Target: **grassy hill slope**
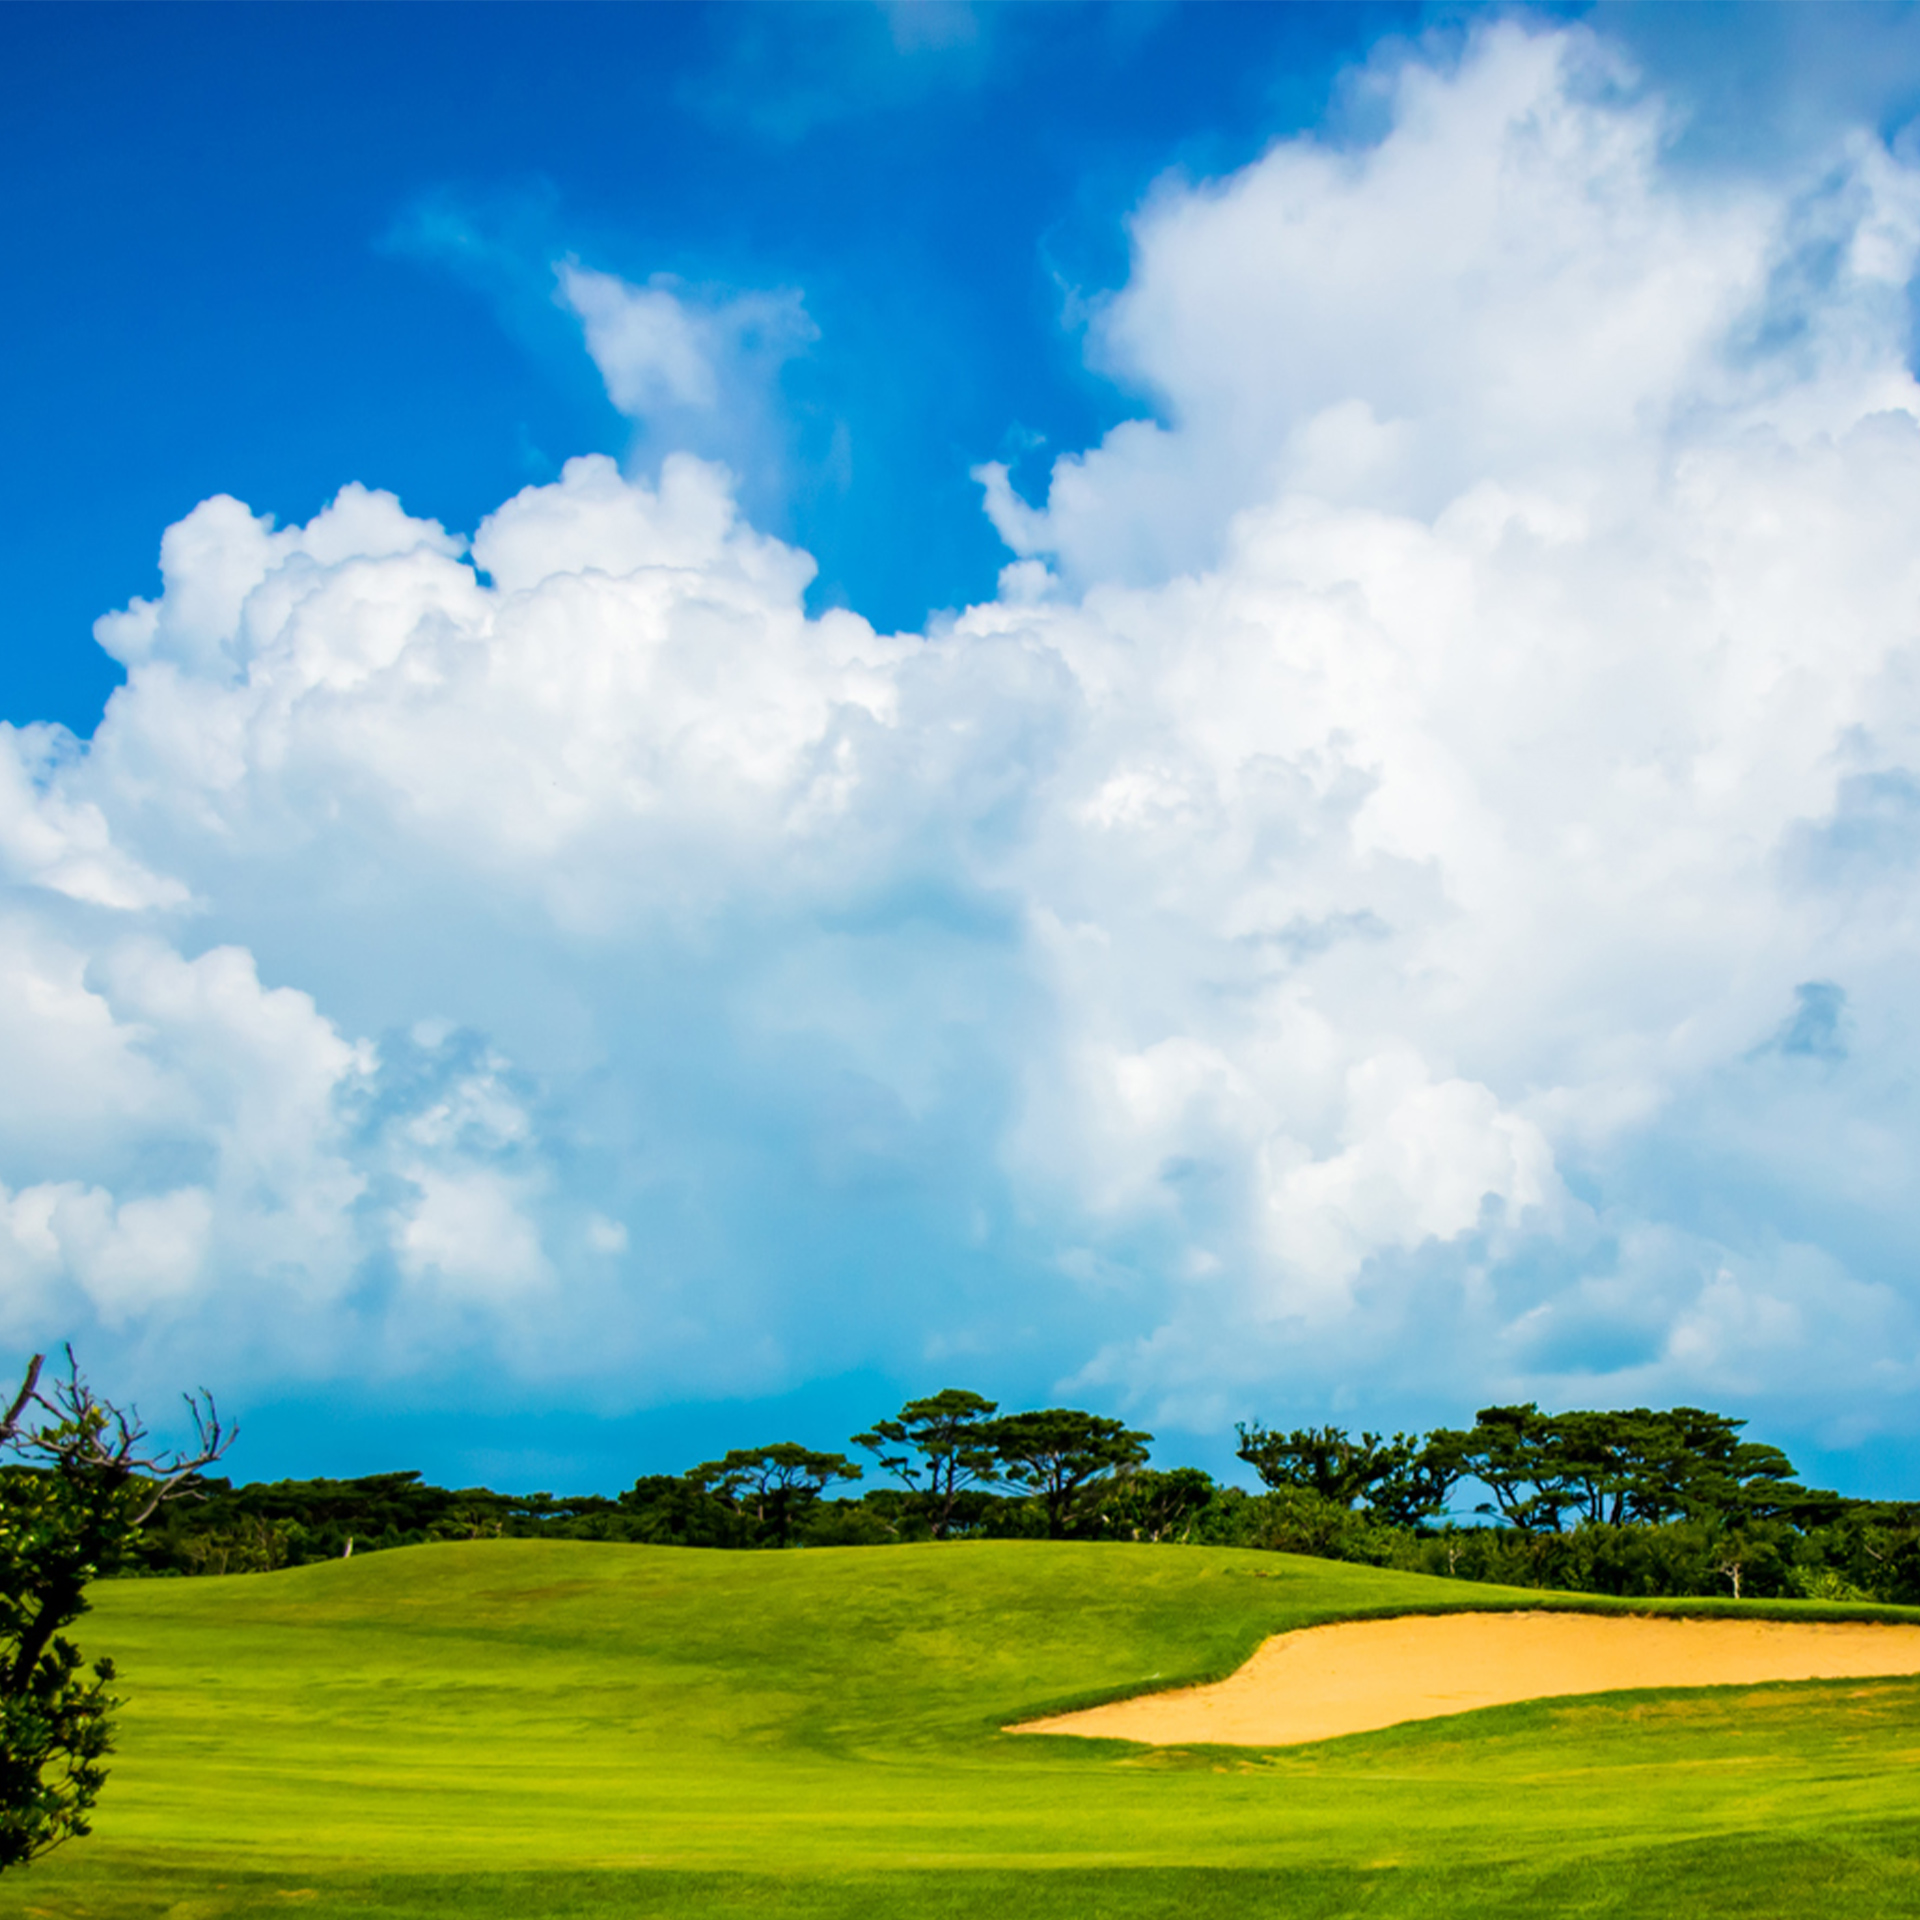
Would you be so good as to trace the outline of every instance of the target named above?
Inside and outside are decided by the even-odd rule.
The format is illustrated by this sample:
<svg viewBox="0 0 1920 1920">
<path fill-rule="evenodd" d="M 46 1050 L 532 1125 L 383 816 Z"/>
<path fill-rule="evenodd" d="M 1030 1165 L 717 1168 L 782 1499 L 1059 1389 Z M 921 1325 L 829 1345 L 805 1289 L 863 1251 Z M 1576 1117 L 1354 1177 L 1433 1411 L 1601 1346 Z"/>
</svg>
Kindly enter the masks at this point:
<svg viewBox="0 0 1920 1920">
<path fill-rule="evenodd" d="M 415 1548 L 268 1576 L 101 1586 L 83 1644 L 116 1656 L 127 1698 L 122 1745 L 92 1840 L 0 1884 L 0 1915 L 209 1920 L 289 1910 L 359 1916 L 695 1914 L 1037 1916 L 1793 1912 L 1846 1899 L 1868 1913 L 1920 1911 L 1920 1681 L 1827 1683 L 1522 1706 L 1293 1750 L 1162 1750 L 999 1734 L 1006 1719 L 1229 1671 L 1269 1632 L 1359 1614 L 1538 1604 L 1543 1597 L 1263 1553 L 1015 1542 L 737 1555 L 550 1541 Z"/>
</svg>

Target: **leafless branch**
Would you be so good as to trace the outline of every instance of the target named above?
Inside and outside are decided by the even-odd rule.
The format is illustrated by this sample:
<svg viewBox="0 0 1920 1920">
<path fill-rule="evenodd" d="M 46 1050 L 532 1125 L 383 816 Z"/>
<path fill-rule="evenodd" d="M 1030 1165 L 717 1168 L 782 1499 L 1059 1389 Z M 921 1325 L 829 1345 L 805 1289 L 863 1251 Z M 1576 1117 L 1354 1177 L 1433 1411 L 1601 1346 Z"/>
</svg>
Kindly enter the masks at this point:
<svg viewBox="0 0 1920 1920">
<path fill-rule="evenodd" d="M 20 1422 L 28 1406 L 37 1402 L 37 1386 L 44 1365 L 45 1355 L 36 1354 L 31 1357 L 19 1390 L 0 1424 L 0 1446 L 10 1443 L 18 1431 Z"/>
<path fill-rule="evenodd" d="M 98 1396 L 82 1377 L 70 1346 L 66 1347 L 66 1373 L 44 1389 L 40 1383 L 45 1356 L 35 1355 L 0 1432 L 0 1444 L 43 1458 L 105 1471 L 123 1481 L 143 1480 L 149 1494 L 133 1523 L 143 1524 L 162 1503 L 188 1492 L 196 1475 L 224 1455 L 238 1437 L 238 1429 L 224 1426 L 211 1393 L 204 1389 L 183 1396 L 195 1433 L 195 1447 L 189 1451 L 156 1452 L 145 1449 L 148 1434 L 133 1408 L 122 1409 Z M 48 1419 L 23 1431 L 21 1424 L 30 1406 L 39 1408 Z"/>
</svg>

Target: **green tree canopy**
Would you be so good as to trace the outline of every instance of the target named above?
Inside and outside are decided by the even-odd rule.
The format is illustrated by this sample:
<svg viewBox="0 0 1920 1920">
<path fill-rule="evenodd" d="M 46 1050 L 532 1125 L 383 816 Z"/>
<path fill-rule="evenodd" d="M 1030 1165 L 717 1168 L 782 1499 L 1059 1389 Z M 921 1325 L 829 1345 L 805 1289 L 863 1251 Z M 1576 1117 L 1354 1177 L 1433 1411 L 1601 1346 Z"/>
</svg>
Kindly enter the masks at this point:
<svg viewBox="0 0 1920 1920">
<path fill-rule="evenodd" d="M 1739 1438 L 1746 1422 L 1700 1409 L 1542 1412 L 1535 1403 L 1482 1408 L 1471 1430 L 1436 1430 L 1427 1441 L 1429 1459 L 1485 1486 L 1492 1498 L 1480 1508 L 1526 1531 L 1560 1531 L 1571 1520 L 1596 1525 L 1658 1525 L 1685 1519 L 1732 1525 L 1790 1516 L 1811 1520 L 1838 1513 L 1839 1497 L 1800 1487 L 1789 1459 L 1779 1449 Z"/>
<path fill-rule="evenodd" d="M 895 1418 L 876 1422 L 873 1430 L 853 1436 L 854 1443 L 877 1454 L 880 1465 L 920 1497 L 934 1539 L 944 1539 L 952 1526 L 959 1497 L 968 1487 L 986 1485 L 996 1477 L 997 1459 L 987 1426 L 998 1404 L 972 1391 L 950 1388 L 930 1397 L 909 1401 Z"/>
<path fill-rule="evenodd" d="M 1459 1473 L 1414 1436 L 1396 1432 L 1390 1439 L 1368 1431 L 1355 1436 L 1333 1426 L 1274 1432 L 1256 1422 L 1238 1424 L 1238 1457 L 1252 1466 L 1268 1489 L 1301 1488 L 1341 1508 L 1363 1507 L 1375 1519 L 1394 1525 L 1413 1526 L 1442 1509 Z"/>
<path fill-rule="evenodd" d="M 1115 1479 L 1146 1462 L 1152 1434 L 1125 1428 L 1123 1422 L 1078 1410 L 1058 1408 L 998 1417 L 987 1430 L 1003 1479 L 1030 1490 L 1043 1506 L 1049 1539 L 1068 1537 L 1079 1517 Z"/>
<path fill-rule="evenodd" d="M 792 1441 L 730 1451 L 721 1460 L 696 1466 L 685 1477 L 690 1486 L 710 1493 L 752 1517 L 757 1528 L 773 1535 L 778 1545 L 788 1546 L 800 1521 L 829 1484 L 862 1479 L 864 1470 L 842 1454 L 812 1451 Z"/>
<path fill-rule="evenodd" d="M 1128 1537 L 1154 1543 L 1191 1541 L 1201 1517 L 1219 1491 L 1209 1474 L 1198 1468 L 1182 1467 L 1163 1471 L 1142 1467 L 1124 1473 L 1102 1502 L 1107 1527 Z"/>
</svg>

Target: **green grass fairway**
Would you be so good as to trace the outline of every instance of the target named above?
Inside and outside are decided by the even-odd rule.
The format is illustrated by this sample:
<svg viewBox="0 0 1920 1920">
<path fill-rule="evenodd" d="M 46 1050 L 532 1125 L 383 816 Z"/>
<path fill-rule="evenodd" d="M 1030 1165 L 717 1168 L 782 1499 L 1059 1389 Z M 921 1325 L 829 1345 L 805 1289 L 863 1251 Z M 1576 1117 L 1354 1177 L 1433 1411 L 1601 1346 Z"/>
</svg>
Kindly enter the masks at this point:
<svg viewBox="0 0 1920 1920">
<path fill-rule="evenodd" d="M 1164 1749 L 999 1733 L 1005 1720 L 1232 1670 L 1268 1632 L 1353 1615 L 1540 1603 L 1543 1597 L 1283 1556 L 1200 1549 L 1012 1543 L 736 1554 L 553 1542 L 492 1542 L 402 1550 L 277 1575 L 102 1585 L 81 1641 L 120 1663 L 123 1738 L 92 1838 L 0 1883 L 0 1916 L 218 1920 L 294 1912 L 332 1916 L 765 1916 L 1087 1920 L 1141 1916 L 1713 1915 L 1920 1914 L 1920 1679 L 1633 1695 L 1505 1708 L 1300 1749 Z"/>
</svg>

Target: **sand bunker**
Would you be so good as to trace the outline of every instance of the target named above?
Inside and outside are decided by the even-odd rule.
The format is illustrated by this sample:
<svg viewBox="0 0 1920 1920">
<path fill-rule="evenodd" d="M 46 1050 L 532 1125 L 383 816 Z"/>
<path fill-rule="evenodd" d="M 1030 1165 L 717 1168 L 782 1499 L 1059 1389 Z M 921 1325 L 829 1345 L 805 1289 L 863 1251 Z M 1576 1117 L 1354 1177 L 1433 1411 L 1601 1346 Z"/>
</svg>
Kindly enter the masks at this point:
<svg viewBox="0 0 1920 1920">
<path fill-rule="evenodd" d="M 1541 1697 L 1617 1690 L 1900 1675 L 1920 1672 L 1920 1626 L 1612 1616 L 1532 1612 L 1404 1617 L 1310 1628 L 1270 1638 L 1227 1680 L 1019 1724 L 1007 1731 L 1125 1739 L 1150 1743 L 1277 1745 L 1315 1740 Z"/>
</svg>

